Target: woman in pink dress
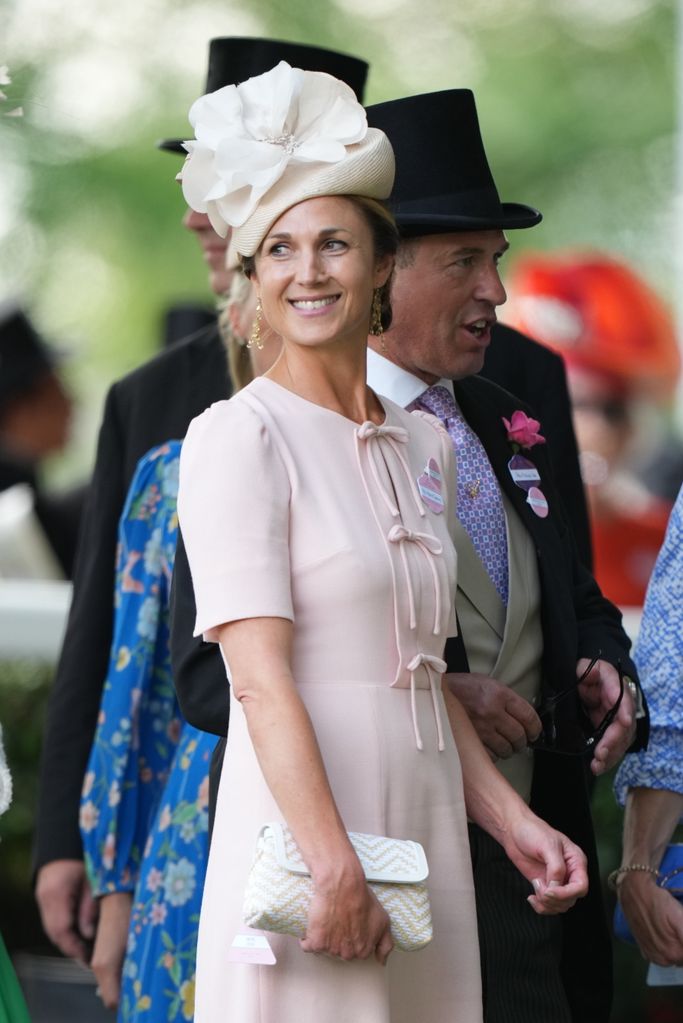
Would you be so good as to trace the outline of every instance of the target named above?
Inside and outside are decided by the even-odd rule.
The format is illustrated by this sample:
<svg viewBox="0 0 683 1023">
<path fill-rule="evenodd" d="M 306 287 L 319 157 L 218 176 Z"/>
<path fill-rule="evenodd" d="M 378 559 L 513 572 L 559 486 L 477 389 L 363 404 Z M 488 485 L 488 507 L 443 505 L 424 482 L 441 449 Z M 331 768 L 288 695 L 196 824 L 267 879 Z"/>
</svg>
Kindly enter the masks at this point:
<svg viewBox="0 0 683 1023">
<path fill-rule="evenodd" d="M 466 826 L 468 815 L 496 836 L 535 888 L 528 901 L 538 913 L 566 910 L 587 889 L 584 859 L 580 849 L 536 818 L 495 771 L 457 701 L 442 683 L 444 642 L 456 629 L 452 610 L 457 558 L 448 533 L 455 483 L 450 439 L 435 419 L 420 412 L 411 415 L 366 387 L 365 370 L 367 329 L 381 333 L 397 237 L 392 220 L 378 200 L 390 195 L 394 157 L 385 135 L 367 127 L 364 111 L 342 82 L 282 64 L 267 74 L 198 100 L 190 115 L 197 136 L 182 174 L 184 197 L 226 235 L 255 285 L 263 318 L 283 339 L 283 352 L 271 370 L 225 402 L 215 404 L 191 424 L 181 455 L 179 510 L 197 601 L 196 633 L 220 645 L 230 682 L 230 727 L 200 920 L 195 1020 L 199 1023 L 477 1023 L 482 1019 L 476 920 Z M 288 825 L 311 873 L 314 890 L 304 939 L 269 933 L 258 962 L 245 962 L 242 902 L 260 828 L 270 820 Z M 425 949 L 409 953 L 394 951 L 390 920 L 367 884 L 347 830 L 416 840 L 425 846 L 435 938 Z"/>
</svg>

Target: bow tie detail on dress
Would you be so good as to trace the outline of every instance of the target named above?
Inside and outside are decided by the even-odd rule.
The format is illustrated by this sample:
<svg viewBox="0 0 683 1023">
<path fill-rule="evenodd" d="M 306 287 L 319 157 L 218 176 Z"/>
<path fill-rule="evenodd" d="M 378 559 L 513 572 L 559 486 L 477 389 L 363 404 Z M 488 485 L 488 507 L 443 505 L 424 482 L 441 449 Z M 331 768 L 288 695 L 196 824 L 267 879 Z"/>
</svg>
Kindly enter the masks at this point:
<svg viewBox="0 0 683 1023">
<path fill-rule="evenodd" d="M 502 601 L 507 606 L 508 592 L 508 565 L 506 520 L 499 486 L 481 441 L 465 420 L 450 391 L 444 385 L 436 384 L 428 388 L 410 407 L 424 409 L 441 420 L 453 442 L 457 468 L 457 514 Z"/>
</svg>

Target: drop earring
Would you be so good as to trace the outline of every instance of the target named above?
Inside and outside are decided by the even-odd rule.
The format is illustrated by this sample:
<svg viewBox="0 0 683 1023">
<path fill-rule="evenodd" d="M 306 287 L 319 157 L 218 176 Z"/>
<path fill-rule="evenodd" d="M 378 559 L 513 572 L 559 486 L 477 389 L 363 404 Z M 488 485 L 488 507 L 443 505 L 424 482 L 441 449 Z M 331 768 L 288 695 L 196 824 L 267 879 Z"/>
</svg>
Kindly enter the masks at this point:
<svg viewBox="0 0 683 1023">
<path fill-rule="evenodd" d="M 370 331 L 371 335 L 379 338 L 380 345 L 382 352 L 386 352 L 387 350 L 383 335 L 384 333 L 382 322 L 382 303 L 381 288 L 375 288 L 373 295 L 373 299 L 371 309 L 371 316 Z"/>
<path fill-rule="evenodd" d="M 250 349 L 255 347 L 259 350 L 263 350 L 264 345 L 261 336 L 262 312 L 262 306 L 260 298 L 257 301 L 256 312 L 250 336 L 246 347 Z"/>
</svg>

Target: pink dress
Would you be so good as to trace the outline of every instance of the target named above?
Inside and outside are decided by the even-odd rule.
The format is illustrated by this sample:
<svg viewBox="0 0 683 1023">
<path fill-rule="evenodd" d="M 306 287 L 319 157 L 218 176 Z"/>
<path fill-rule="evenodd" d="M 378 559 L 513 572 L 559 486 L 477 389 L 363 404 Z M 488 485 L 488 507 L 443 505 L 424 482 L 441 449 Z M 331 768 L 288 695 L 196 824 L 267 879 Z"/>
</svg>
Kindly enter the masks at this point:
<svg viewBox="0 0 683 1023">
<path fill-rule="evenodd" d="M 181 456 L 179 512 L 197 598 L 197 631 L 212 641 L 217 625 L 258 615 L 282 617 L 294 621 L 293 674 L 314 726 L 335 800 L 348 830 L 415 839 L 427 853 L 434 939 L 423 951 L 393 953 L 385 970 L 373 960 L 348 963 L 303 952 L 294 937 L 268 934 L 276 966 L 228 962 L 228 952 L 236 936 L 250 933 L 241 920 L 243 894 L 259 830 L 265 822 L 283 819 L 260 772 L 240 705 L 231 695 L 230 724 L 200 920 L 195 1023 L 479 1023 L 482 1014 L 476 919 L 460 765 L 440 689 L 444 641 L 451 630 L 456 557 L 448 532 L 446 496 L 454 493 L 451 442 L 435 419 L 420 413 L 410 415 L 384 398 L 386 419 L 382 427 L 357 423 L 303 399 L 270 380 L 259 378 L 229 401 L 216 403 L 191 424 Z"/>
</svg>

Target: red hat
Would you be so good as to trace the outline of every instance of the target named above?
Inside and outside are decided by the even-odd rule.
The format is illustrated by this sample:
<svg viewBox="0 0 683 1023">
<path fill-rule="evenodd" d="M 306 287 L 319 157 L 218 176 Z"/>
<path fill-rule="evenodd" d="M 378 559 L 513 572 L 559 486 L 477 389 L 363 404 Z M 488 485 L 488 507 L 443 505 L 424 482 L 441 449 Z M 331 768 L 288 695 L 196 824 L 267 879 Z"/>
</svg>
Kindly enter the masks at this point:
<svg viewBox="0 0 683 1023">
<path fill-rule="evenodd" d="M 617 386 L 633 393 L 640 392 L 657 399 L 669 399 L 673 396 L 680 368 L 680 356 L 672 317 L 660 298 L 629 268 L 604 255 L 567 253 L 560 255 L 536 255 L 522 257 L 515 265 L 506 283 L 509 299 L 505 309 L 505 321 L 563 355 L 568 365 L 576 365 L 612 378 Z"/>
</svg>

